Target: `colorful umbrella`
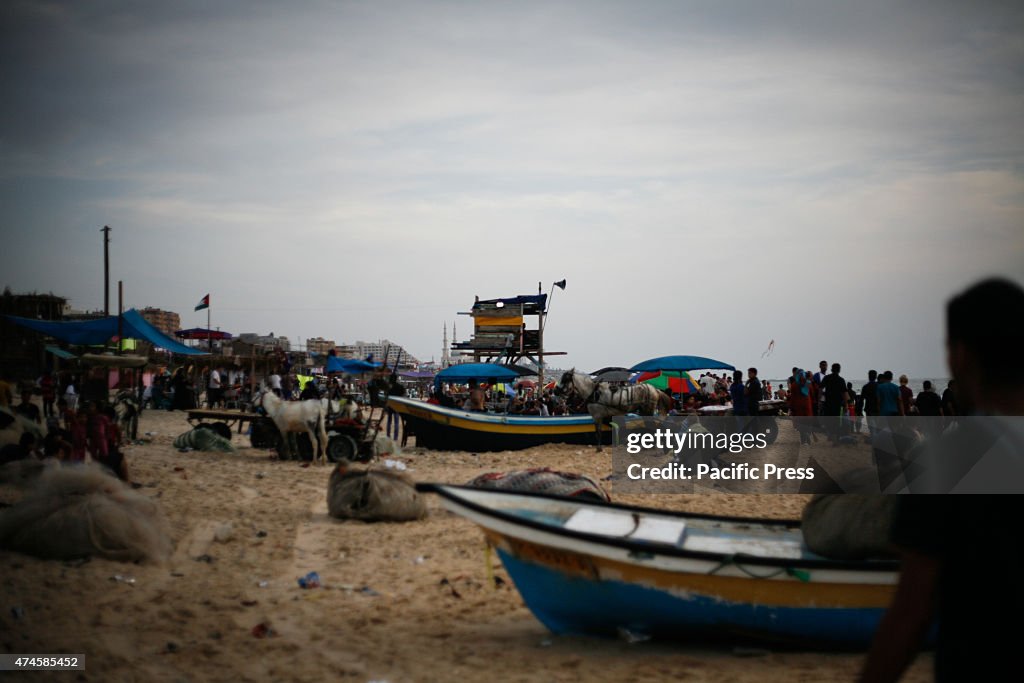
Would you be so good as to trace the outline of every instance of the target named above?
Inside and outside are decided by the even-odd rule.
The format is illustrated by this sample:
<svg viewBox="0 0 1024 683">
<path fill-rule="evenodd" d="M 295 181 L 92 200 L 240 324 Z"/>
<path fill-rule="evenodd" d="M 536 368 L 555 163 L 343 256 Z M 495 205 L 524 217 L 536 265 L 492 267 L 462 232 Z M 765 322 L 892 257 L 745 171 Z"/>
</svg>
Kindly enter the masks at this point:
<svg viewBox="0 0 1024 683">
<path fill-rule="evenodd" d="M 651 371 L 687 371 L 701 369 L 718 369 L 735 370 L 735 366 L 714 359 L 698 356 L 665 356 L 644 361 L 631 367 L 632 371 L 642 372 Z"/>
<path fill-rule="evenodd" d="M 661 390 L 668 388 L 674 394 L 700 394 L 701 390 L 695 381 L 684 371 L 669 371 L 665 372 L 644 372 L 637 376 L 634 381 L 650 384 Z"/>
</svg>

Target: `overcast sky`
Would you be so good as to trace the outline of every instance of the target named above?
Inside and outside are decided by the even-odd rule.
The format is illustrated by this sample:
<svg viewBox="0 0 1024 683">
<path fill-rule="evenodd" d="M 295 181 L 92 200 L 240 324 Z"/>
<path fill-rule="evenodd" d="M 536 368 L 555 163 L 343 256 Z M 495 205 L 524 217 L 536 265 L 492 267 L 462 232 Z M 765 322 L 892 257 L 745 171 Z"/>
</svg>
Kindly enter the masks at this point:
<svg viewBox="0 0 1024 683">
<path fill-rule="evenodd" d="M 942 306 L 949 295 L 985 274 L 1024 279 L 1024 16 L 1021 3 L 713 2 L 408 2 L 9 2 L 0 7 L 0 74 L 5 103 L 0 110 L 0 286 L 64 294 L 77 309 L 103 307 L 101 226 L 112 226 L 112 281 L 124 280 L 128 305 L 178 310 L 186 327 L 206 323 L 192 307 L 210 291 L 214 327 L 303 338 L 393 339 L 424 360 L 440 358 L 442 325 L 481 298 L 530 293 L 566 277 L 568 289 L 556 292 L 546 333 L 547 347 L 571 353 L 556 364 L 590 370 L 672 353 L 708 355 L 775 377 L 827 357 L 855 377 L 872 367 L 923 376 L 944 376 Z M 465 339 L 471 320 L 461 315 L 458 334 Z M 760 358 L 772 338 L 774 354 Z"/>
</svg>

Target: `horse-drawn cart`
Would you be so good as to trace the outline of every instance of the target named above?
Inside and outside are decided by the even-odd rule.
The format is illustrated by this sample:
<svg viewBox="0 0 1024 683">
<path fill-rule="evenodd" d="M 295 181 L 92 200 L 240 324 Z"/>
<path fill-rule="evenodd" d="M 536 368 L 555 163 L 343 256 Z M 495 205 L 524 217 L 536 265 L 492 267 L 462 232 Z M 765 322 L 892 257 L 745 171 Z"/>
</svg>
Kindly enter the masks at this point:
<svg viewBox="0 0 1024 683">
<path fill-rule="evenodd" d="M 220 435 L 230 439 L 231 435 L 231 428 L 237 426 L 237 432 L 242 435 L 244 424 L 258 419 L 262 416 L 255 413 L 249 413 L 237 410 L 198 409 L 200 408 L 187 410 L 187 421 L 194 427 L 204 424 L 211 424 L 222 423 L 227 429 L 227 433 Z M 218 428 L 218 432 L 224 431 Z"/>
</svg>

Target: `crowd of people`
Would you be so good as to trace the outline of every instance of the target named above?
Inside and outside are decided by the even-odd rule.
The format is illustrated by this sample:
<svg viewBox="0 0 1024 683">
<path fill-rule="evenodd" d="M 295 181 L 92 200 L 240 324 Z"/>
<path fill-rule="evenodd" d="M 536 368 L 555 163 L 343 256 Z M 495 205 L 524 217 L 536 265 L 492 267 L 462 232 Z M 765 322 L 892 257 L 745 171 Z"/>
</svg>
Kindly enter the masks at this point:
<svg viewBox="0 0 1024 683">
<path fill-rule="evenodd" d="M 24 429 L 17 444 L 9 444 L 0 449 L 0 464 L 31 458 L 51 458 L 71 464 L 92 461 L 104 466 L 123 480 L 128 481 L 128 466 L 122 450 L 123 437 L 114 406 L 104 399 L 77 401 L 75 389 L 72 377 L 65 387 L 65 392 L 60 398 L 56 397 L 55 383 L 45 382 L 50 391 L 44 389 L 44 380 L 54 379 L 47 372 L 38 382 L 43 406 L 42 410 L 33 400 L 33 388 L 21 388 L 19 403 L 11 404 L 12 383 L 5 380 L 0 393 L 0 407 L 6 408 L 37 426 L 44 437 L 40 438 L 35 431 Z"/>
</svg>

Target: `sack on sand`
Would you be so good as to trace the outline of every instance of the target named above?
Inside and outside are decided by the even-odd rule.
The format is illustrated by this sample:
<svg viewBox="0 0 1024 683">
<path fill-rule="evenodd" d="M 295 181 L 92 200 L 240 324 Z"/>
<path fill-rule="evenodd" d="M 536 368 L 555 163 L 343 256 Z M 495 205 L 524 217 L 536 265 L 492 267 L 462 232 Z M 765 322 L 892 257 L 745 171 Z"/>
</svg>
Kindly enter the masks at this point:
<svg viewBox="0 0 1024 683">
<path fill-rule="evenodd" d="M 175 448 L 190 448 L 194 450 L 208 451 L 235 452 L 235 449 L 229 440 L 219 435 L 210 429 L 202 428 L 196 428 L 182 434 L 175 438 L 174 443 Z"/>
<path fill-rule="evenodd" d="M 114 560 L 164 562 L 171 554 L 171 542 L 167 524 L 156 502 L 134 491 L 96 466 L 76 466 L 45 470 L 21 501 L 0 513 L 0 546 L 45 559 L 63 560 L 95 555 Z"/>
<path fill-rule="evenodd" d="M 373 455 L 378 458 L 386 456 L 396 456 L 401 454 L 401 447 L 392 439 L 384 434 L 378 433 L 375 437 L 373 443 Z"/>
<path fill-rule="evenodd" d="M 534 492 L 565 497 L 581 497 L 609 501 L 610 497 L 598 483 L 586 475 L 556 471 L 549 468 L 534 468 L 525 470 L 505 472 L 492 472 L 481 475 L 468 482 L 468 486 L 480 488 L 530 492 Z"/>
<path fill-rule="evenodd" d="M 413 481 L 405 475 L 387 470 L 348 470 L 339 466 L 331 474 L 328 485 L 327 499 L 329 515 L 341 519 L 356 519 L 366 521 L 408 521 L 421 519 L 426 516 L 426 506 L 422 498 L 417 492 Z"/>
<path fill-rule="evenodd" d="M 890 535 L 898 498 L 892 495 L 816 494 L 806 506 L 802 515 L 802 529 L 805 542 L 811 551 L 828 558 L 847 560 L 890 557 L 894 555 L 890 542 Z"/>
</svg>

